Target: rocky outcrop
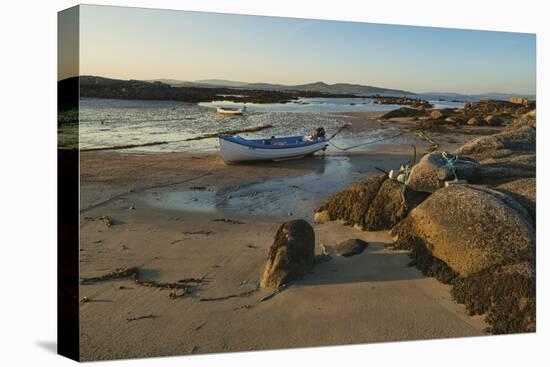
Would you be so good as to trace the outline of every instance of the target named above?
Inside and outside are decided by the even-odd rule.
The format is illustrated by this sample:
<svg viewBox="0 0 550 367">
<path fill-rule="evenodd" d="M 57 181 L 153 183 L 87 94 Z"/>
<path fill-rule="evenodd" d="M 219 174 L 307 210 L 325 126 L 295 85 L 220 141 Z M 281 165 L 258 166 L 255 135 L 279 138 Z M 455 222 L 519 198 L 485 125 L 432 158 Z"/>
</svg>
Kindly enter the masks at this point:
<svg viewBox="0 0 550 367">
<path fill-rule="evenodd" d="M 333 194 L 326 203 L 316 210 L 315 217 L 316 222 L 332 221 L 337 220 L 342 220 L 349 225 L 356 225 L 361 228 L 366 228 L 366 214 L 381 185 L 386 179 L 386 175 L 377 175 L 363 182 L 355 184 L 343 191 Z"/>
<path fill-rule="evenodd" d="M 535 239 L 533 227 L 526 211 L 521 209 L 519 204 L 501 192 L 471 185 L 453 185 L 437 191 L 411 212 L 392 232 L 398 238 L 398 242 L 405 243 L 420 240 L 433 256 L 443 261 L 461 276 L 468 276 L 493 266 L 512 261 L 533 259 Z"/>
<path fill-rule="evenodd" d="M 432 110 L 430 113 L 430 117 L 433 119 L 443 119 L 450 116 L 454 113 L 454 109 L 448 108 L 444 109 L 440 109 Z"/>
<path fill-rule="evenodd" d="M 401 108 L 387 112 L 379 118 L 384 119 L 396 118 L 405 117 L 412 117 L 425 116 L 427 111 L 420 109 L 405 107 L 401 107 Z"/>
<path fill-rule="evenodd" d="M 492 126 L 498 126 L 502 125 L 504 121 L 499 117 L 494 115 L 488 115 L 483 119 L 487 125 Z"/>
<path fill-rule="evenodd" d="M 341 256 L 348 257 L 360 254 L 368 247 L 368 243 L 362 240 L 358 239 L 349 239 L 340 243 L 335 246 L 335 251 L 336 255 Z"/>
<path fill-rule="evenodd" d="M 534 151 L 536 147 L 536 131 L 531 127 L 525 126 L 518 129 L 508 131 L 504 131 L 498 134 L 477 138 L 459 148 L 455 153 L 461 156 L 466 156 L 481 160 L 491 158 L 496 158 L 509 155 L 513 153 L 529 151 Z"/>
<path fill-rule="evenodd" d="M 533 110 L 515 119 L 510 123 L 507 125 L 505 129 L 506 131 L 515 130 L 525 126 L 530 126 L 528 127 L 536 128 L 536 110 Z"/>
<path fill-rule="evenodd" d="M 356 184 L 345 190 L 331 196 L 325 204 L 316 210 L 314 218 L 316 222 L 343 220 L 345 224 L 355 226 L 363 230 L 389 230 L 405 217 L 409 211 L 413 209 L 426 198 L 428 194 L 408 189 L 403 192 L 403 186 L 397 182 L 389 179 L 385 176 L 376 176 L 362 183 Z"/>
<path fill-rule="evenodd" d="M 464 111 L 468 114 L 477 115 L 482 115 L 484 116 L 492 114 L 493 115 L 520 115 L 527 112 L 535 106 L 527 106 L 520 104 L 513 103 L 508 101 L 496 100 L 485 99 L 478 102 L 474 102 L 466 103 L 464 107 Z"/>
<path fill-rule="evenodd" d="M 474 116 L 467 120 L 467 125 L 474 126 L 480 126 L 483 124 L 483 120 L 479 117 L 478 116 Z"/>
<path fill-rule="evenodd" d="M 534 99 L 530 99 L 522 97 L 516 97 L 510 97 L 509 100 L 511 103 L 519 105 L 522 105 L 528 108 L 535 108 L 536 106 L 536 102 Z"/>
<path fill-rule="evenodd" d="M 407 213 L 423 201 L 428 195 L 428 194 L 408 189 L 404 190 L 403 185 L 394 180 L 386 179 L 380 187 L 366 214 L 364 229 L 370 231 L 387 230 L 392 228 L 407 215 Z"/>
<path fill-rule="evenodd" d="M 525 208 L 528 212 L 534 224 L 536 223 L 536 180 L 535 176 L 530 178 L 524 178 L 505 183 L 498 186 L 495 189 L 506 194 L 511 197 Z"/>
<path fill-rule="evenodd" d="M 395 97 L 389 96 L 385 97 L 377 96 L 369 96 L 369 98 L 373 98 L 375 104 L 387 104 L 406 105 L 416 107 L 420 107 L 431 108 L 432 104 L 425 100 L 406 97 Z"/>
<path fill-rule="evenodd" d="M 407 181 L 407 186 L 412 190 L 431 193 L 441 188 L 446 180 L 453 180 L 455 175 L 446 167 L 447 161 L 442 152 L 433 152 L 424 156 L 412 169 L 409 177 Z M 454 165 L 456 175 L 458 179 L 470 181 L 476 176 L 479 166 L 479 162 L 471 158 L 459 156 Z M 452 159 L 452 154 L 447 157 Z"/>
<path fill-rule="evenodd" d="M 315 236 L 314 231 L 310 224 L 304 220 L 299 219 L 287 222 L 280 226 L 275 236 L 274 241 L 269 251 L 268 257 L 260 283 L 262 287 L 280 287 L 291 281 L 300 279 L 313 267 L 314 261 Z"/>
<path fill-rule="evenodd" d="M 479 170 L 478 178 L 475 183 L 493 186 L 495 186 L 521 178 L 534 178 L 536 175 L 536 154 L 526 154 L 514 155 L 510 150 L 509 155 L 503 158 L 488 159 L 481 162 L 481 166 Z"/>
</svg>

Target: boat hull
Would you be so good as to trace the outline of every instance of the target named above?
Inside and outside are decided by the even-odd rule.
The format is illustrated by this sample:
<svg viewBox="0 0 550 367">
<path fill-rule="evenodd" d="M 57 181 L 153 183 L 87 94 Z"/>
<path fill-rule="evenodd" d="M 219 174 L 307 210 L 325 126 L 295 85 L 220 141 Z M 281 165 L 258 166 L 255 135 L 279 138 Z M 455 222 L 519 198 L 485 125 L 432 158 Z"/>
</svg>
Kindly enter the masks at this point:
<svg viewBox="0 0 550 367">
<path fill-rule="evenodd" d="M 227 163 L 234 163 L 256 161 L 276 161 L 297 158 L 309 155 L 324 149 L 327 145 L 323 140 L 318 143 L 300 147 L 272 149 L 266 149 L 248 146 L 229 141 L 219 137 L 220 148 L 222 159 Z"/>
<path fill-rule="evenodd" d="M 225 115 L 242 115 L 243 113 L 243 111 L 241 109 L 237 110 L 229 110 L 218 108 L 217 111 L 218 114 Z"/>
</svg>

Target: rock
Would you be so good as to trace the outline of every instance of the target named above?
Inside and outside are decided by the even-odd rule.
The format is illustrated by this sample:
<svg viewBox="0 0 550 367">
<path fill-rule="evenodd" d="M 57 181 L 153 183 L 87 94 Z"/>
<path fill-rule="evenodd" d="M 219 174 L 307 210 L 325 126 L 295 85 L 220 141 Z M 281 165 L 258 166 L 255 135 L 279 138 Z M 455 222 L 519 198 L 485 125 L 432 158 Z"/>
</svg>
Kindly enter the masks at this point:
<svg viewBox="0 0 550 367">
<path fill-rule="evenodd" d="M 481 115 L 484 116 L 490 114 L 500 114 L 504 113 L 517 115 L 526 112 L 525 110 L 530 108 L 534 108 L 534 104 L 527 106 L 513 103 L 508 101 L 496 100 L 485 99 L 478 102 L 465 103 L 464 110 L 469 114 Z"/>
<path fill-rule="evenodd" d="M 536 172 L 513 168 L 501 167 L 490 167 L 486 168 L 480 168 L 480 176 L 483 177 L 476 182 L 476 184 L 489 185 L 498 185 L 514 180 L 522 178 L 534 177 L 536 176 Z"/>
<path fill-rule="evenodd" d="M 523 178 L 499 185 L 495 189 L 506 194 L 511 197 L 524 207 L 528 212 L 534 224 L 536 221 L 536 177 L 530 178 Z"/>
<path fill-rule="evenodd" d="M 458 122 L 458 120 L 454 117 L 448 117 L 443 120 L 447 123 L 449 123 L 454 124 Z"/>
<path fill-rule="evenodd" d="M 386 180 L 381 185 L 366 214 L 365 224 L 363 229 L 371 231 L 384 230 L 388 230 L 392 228 L 407 215 L 407 213 L 423 201 L 429 195 L 422 192 L 418 192 L 408 189 L 403 194 L 403 185 L 393 180 Z"/>
<path fill-rule="evenodd" d="M 487 115 L 484 119 L 485 122 L 490 126 L 498 126 L 502 125 L 503 121 L 499 118 L 494 116 L 495 115 Z"/>
<path fill-rule="evenodd" d="M 461 156 L 467 156 L 481 160 L 498 156 L 501 150 L 510 150 L 511 152 L 534 151 L 536 147 L 536 132 L 534 128 L 527 126 L 525 126 L 518 129 L 502 132 L 494 135 L 477 138 L 467 143 L 458 149 L 457 149 L 455 153 Z"/>
<path fill-rule="evenodd" d="M 438 119 L 443 118 L 443 113 L 439 110 L 434 110 L 430 112 L 430 117 L 434 119 Z"/>
<path fill-rule="evenodd" d="M 443 114 L 438 110 L 434 110 L 430 112 L 430 118 L 435 119 L 439 119 L 443 118 Z"/>
<path fill-rule="evenodd" d="M 533 110 L 515 119 L 506 126 L 505 131 L 515 130 L 525 126 L 530 126 L 528 127 L 536 128 L 536 110 Z"/>
<path fill-rule="evenodd" d="M 326 221 L 343 220 L 349 225 L 356 225 L 361 228 L 365 228 L 366 214 L 381 185 L 386 179 L 386 175 L 377 175 L 363 182 L 355 184 L 347 189 L 332 195 L 315 213 L 315 219 Z"/>
<path fill-rule="evenodd" d="M 509 101 L 514 104 L 516 104 L 524 106 L 530 108 L 535 108 L 536 104 L 536 102 L 534 99 L 530 99 L 521 97 L 510 97 Z"/>
<path fill-rule="evenodd" d="M 442 119 L 446 118 L 450 116 L 454 113 L 454 109 L 450 108 L 446 108 L 442 109 L 432 110 L 430 113 L 430 117 L 435 120 Z"/>
<path fill-rule="evenodd" d="M 535 246 L 535 231 L 527 217 L 526 211 L 521 209 L 519 204 L 503 193 L 474 185 L 452 185 L 435 192 L 416 208 L 392 230 L 392 234 L 398 237 L 398 242 L 405 243 L 420 240 L 433 256 L 441 260 L 462 276 L 469 276 L 492 266 L 518 260 L 532 260 Z"/>
<path fill-rule="evenodd" d="M 454 179 L 454 175 L 446 171 L 445 166 L 447 162 L 442 153 L 437 151 L 425 155 L 412 169 L 407 182 L 407 186 L 414 191 L 429 192 L 433 192 L 444 186 L 442 181 Z M 460 179 L 469 181 L 475 177 L 479 164 L 476 160 L 459 155 L 459 157 L 455 164 L 456 174 Z"/>
<path fill-rule="evenodd" d="M 415 117 L 422 116 L 426 115 L 426 114 L 425 110 L 413 108 L 405 107 L 401 107 L 401 108 L 394 110 L 390 111 L 386 113 L 379 118 L 383 119 L 387 119 L 399 117 Z"/>
<path fill-rule="evenodd" d="M 314 261 L 315 235 L 312 227 L 306 220 L 299 219 L 283 223 L 279 228 L 275 236 L 274 241 L 270 248 L 267 261 L 261 280 L 261 287 L 279 287 L 284 285 L 291 281 L 300 279 L 312 268 Z"/>
<path fill-rule="evenodd" d="M 521 178 L 534 178 L 536 175 L 536 154 L 515 154 L 510 150 L 508 154 L 504 157 L 492 158 L 481 161 L 481 167 L 479 168 L 477 180 L 473 183 L 495 186 Z M 499 150 L 498 152 L 502 153 L 507 150 Z"/>
<path fill-rule="evenodd" d="M 424 100 L 406 97 L 394 97 L 390 96 L 384 97 L 377 95 L 373 96 L 370 96 L 370 98 L 373 98 L 375 104 L 388 104 L 407 105 L 415 107 L 420 107 L 429 108 L 434 107 L 428 101 Z"/>
<path fill-rule="evenodd" d="M 336 245 L 335 248 L 336 254 L 339 256 L 350 257 L 361 253 L 368 247 L 368 243 L 362 240 L 358 239 L 349 239 Z"/>
<path fill-rule="evenodd" d="M 474 126 L 480 126 L 482 124 L 482 120 L 479 117 L 475 116 L 473 117 L 472 117 L 467 121 L 467 125 Z"/>
</svg>

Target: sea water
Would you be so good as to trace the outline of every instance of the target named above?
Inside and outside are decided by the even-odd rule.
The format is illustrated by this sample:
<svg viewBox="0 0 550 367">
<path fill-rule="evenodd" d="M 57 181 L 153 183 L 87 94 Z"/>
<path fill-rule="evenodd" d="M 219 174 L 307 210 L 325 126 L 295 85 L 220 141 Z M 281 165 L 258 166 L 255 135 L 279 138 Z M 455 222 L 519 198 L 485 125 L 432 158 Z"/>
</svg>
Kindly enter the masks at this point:
<svg viewBox="0 0 550 367">
<path fill-rule="evenodd" d="M 216 114 L 215 107 L 220 105 L 229 106 L 240 106 L 244 105 L 225 101 L 194 104 L 175 101 L 152 101 L 85 98 L 80 99 L 79 132 L 79 145 L 81 149 L 104 148 L 131 145 L 138 145 L 159 142 L 170 142 L 164 144 L 126 149 L 125 152 L 184 152 L 203 153 L 214 152 L 219 148 L 217 139 L 209 139 L 190 141 L 184 140 L 204 134 L 241 129 L 270 124 L 272 128 L 240 135 L 247 138 L 260 138 L 272 136 L 305 135 L 313 133 L 317 127 L 324 127 L 328 135 L 334 133 L 338 128 L 353 119 L 344 112 L 358 112 L 387 111 L 402 107 L 397 105 L 377 105 L 370 98 L 358 98 L 302 98 L 292 103 L 262 104 L 246 103 L 248 112 L 241 116 L 225 116 Z M 391 128 L 384 129 L 367 129 L 363 132 L 351 134 L 345 131 L 332 141 L 339 146 L 351 145 L 360 142 L 372 141 L 394 135 L 398 130 Z M 460 107 L 459 103 L 445 102 L 447 104 L 435 107 Z"/>
</svg>

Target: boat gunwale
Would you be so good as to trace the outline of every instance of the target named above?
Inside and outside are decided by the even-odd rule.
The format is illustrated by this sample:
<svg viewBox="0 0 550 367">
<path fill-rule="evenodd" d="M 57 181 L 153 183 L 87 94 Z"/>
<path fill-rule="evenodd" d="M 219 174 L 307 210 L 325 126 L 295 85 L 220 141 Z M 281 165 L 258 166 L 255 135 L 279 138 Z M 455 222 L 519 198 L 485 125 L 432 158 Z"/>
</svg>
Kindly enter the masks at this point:
<svg viewBox="0 0 550 367">
<path fill-rule="evenodd" d="M 295 144 L 293 146 L 277 145 L 266 145 L 264 146 L 259 144 L 257 145 L 251 145 L 231 139 L 235 137 L 231 135 L 224 135 L 222 134 L 217 137 L 220 139 L 222 139 L 228 142 L 236 144 L 250 148 L 259 149 L 293 149 L 307 147 L 322 143 L 326 143 L 325 139 L 310 142 L 306 141 L 299 145 Z M 250 140 L 242 138 L 245 141 L 249 142 L 255 140 Z M 266 140 L 264 139 L 254 139 L 257 141 Z M 298 137 L 300 136 L 295 136 Z"/>
</svg>

